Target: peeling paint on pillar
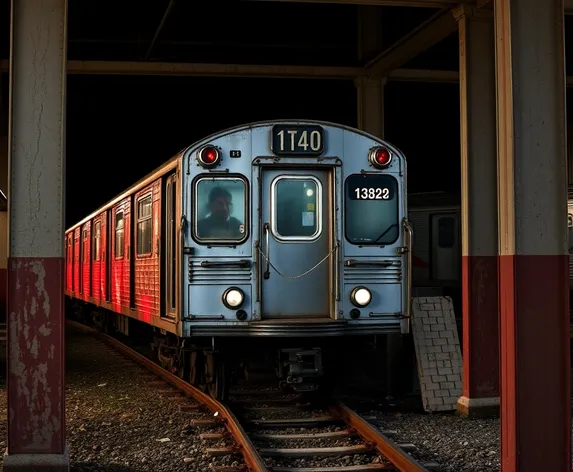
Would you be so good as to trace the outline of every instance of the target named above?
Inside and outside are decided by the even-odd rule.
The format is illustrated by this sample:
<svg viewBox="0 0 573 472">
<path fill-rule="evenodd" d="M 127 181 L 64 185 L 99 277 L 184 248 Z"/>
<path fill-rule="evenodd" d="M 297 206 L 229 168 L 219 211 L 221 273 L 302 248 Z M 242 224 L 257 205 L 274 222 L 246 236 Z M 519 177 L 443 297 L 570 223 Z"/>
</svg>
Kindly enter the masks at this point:
<svg viewBox="0 0 573 472">
<path fill-rule="evenodd" d="M 53 365 L 61 362 L 56 352 L 64 349 L 63 300 L 61 288 L 64 266 L 64 258 L 9 258 L 8 282 L 9 286 L 8 311 L 10 320 L 8 337 L 10 366 L 8 381 L 9 394 L 12 400 L 9 411 L 9 434 L 8 445 L 10 454 L 25 453 L 51 453 L 64 450 L 64 395 L 59 387 L 55 392 L 50 385 L 63 385 L 64 365 Z M 30 330 L 30 326 L 37 326 L 36 331 Z"/>
<path fill-rule="evenodd" d="M 51 470 L 64 470 L 61 466 L 69 463 L 65 445 L 64 297 L 63 293 L 64 271 L 63 227 L 65 194 L 65 124 L 67 35 L 67 0 L 12 0 L 11 17 L 11 55 L 10 68 L 11 82 L 9 136 L 10 164 L 8 201 L 9 211 L 9 233 L 7 278 L 8 410 L 8 448 L 4 461 L 5 470 L 35 470 L 34 465 L 39 453 L 53 462 Z"/>
</svg>

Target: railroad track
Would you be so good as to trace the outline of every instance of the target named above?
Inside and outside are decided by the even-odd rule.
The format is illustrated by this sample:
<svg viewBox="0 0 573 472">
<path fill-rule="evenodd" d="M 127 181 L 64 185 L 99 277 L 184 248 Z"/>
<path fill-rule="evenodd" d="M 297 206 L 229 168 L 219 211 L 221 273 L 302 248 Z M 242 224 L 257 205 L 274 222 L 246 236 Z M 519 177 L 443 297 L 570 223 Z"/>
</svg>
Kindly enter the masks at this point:
<svg viewBox="0 0 573 472">
<path fill-rule="evenodd" d="M 210 465 L 214 472 L 341 472 L 376 471 L 424 472 L 436 464 L 421 464 L 407 453 L 414 446 L 396 444 L 385 434 L 371 425 L 368 421 L 340 403 L 332 400 L 319 400 L 298 394 L 258 385 L 233 386 L 228 405 L 222 404 L 114 338 L 77 322 L 66 320 L 69 325 L 89 333 L 143 366 L 172 387 L 163 391 L 171 400 L 180 402 L 180 410 L 191 413 L 190 427 L 199 428 L 203 431 L 200 436 L 208 445 L 206 451 L 214 458 L 228 458 L 225 462 L 233 465 Z"/>
</svg>

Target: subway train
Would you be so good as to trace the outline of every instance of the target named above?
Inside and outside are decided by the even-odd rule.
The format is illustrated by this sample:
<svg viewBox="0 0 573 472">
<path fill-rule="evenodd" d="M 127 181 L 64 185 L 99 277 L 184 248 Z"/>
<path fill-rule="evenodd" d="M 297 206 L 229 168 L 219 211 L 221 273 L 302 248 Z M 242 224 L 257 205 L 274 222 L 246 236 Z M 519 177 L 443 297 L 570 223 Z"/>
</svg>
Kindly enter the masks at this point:
<svg viewBox="0 0 573 472">
<path fill-rule="evenodd" d="M 164 366 L 216 398 L 225 400 L 231 379 L 255 374 L 260 365 L 271 365 L 279 380 L 300 391 L 316 391 L 327 369 L 336 370 L 341 356 L 352 362 L 352 343 L 359 346 L 379 335 L 409 332 L 412 288 L 412 230 L 407 218 L 407 159 L 394 145 L 361 131 L 337 124 L 308 120 L 287 120 L 252 123 L 221 131 L 187 147 L 113 199 L 65 231 L 65 292 L 68 312 L 105 330 L 112 330 L 134 339 L 149 336 L 154 353 Z"/>
</svg>

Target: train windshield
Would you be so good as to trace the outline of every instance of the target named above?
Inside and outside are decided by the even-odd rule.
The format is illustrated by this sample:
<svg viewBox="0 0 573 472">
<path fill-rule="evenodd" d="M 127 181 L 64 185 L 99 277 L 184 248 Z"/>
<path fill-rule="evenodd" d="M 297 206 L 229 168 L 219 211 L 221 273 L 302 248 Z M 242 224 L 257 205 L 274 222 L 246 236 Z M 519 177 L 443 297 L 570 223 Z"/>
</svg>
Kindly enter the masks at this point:
<svg viewBox="0 0 573 472">
<path fill-rule="evenodd" d="M 346 179 L 345 204 L 345 228 L 347 240 L 355 244 L 370 244 L 385 245 L 392 244 L 399 238 L 398 184 L 396 179 L 390 175 L 378 174 L 353 174 Z"/>
<path fill-rule="evenodd" d="M 198 241 L 213 242 L 213 241 L 240 242 L 248 236 L 245 223 L 246 207 L 246 184 L 241 178 L 219 177 L 204 177 L 196 181 L 195 188 L 195 213 L 194 224 L 195 236 Z"/>
</svg>

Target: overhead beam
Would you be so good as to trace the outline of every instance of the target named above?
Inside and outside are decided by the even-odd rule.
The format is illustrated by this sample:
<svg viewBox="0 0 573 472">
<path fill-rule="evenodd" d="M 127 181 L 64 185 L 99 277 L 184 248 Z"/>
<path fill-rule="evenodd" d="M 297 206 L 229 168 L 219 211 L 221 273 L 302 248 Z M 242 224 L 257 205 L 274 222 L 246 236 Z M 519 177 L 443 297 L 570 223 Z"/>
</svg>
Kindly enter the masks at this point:
<svg viewBox="0 0 573 472">
<path fill-rule="evenodd" d="M 199 64 L 177 63 L 141 62 L 85 61 L 79 61 L 69 60 L 68 65 L 68 74 L 79 75 L 101 75 L 168 76 L 241 77 L 280 78 L 347 79 L 352 80 L 358 77 L 367 76 L 366 68 L 354 67 L 321 67 L 299 66 L 268 66 L 225 64 Z M 388 75 L 388 81 L 431 83 L 459 83 L 459 73 L 455 71 L 416 69 L 396 69 Z M 8 72 L 8 61 L 3 59 L 0 63 L 2 72 Z M 567 81 L 567 87 L 573 87 L 573 76 L 568 76 Z"/>
<path fill-rule="evenodd" d="M 252 65 L 230 64 L 192 63 L 146 62 L 96 61 L 86 61 L 68 60 L 67 74 L 80 75 L 130 75 L 183 76 L 228 77 L 256 77 L 279 78 L 338 79 L 352 79 L 365 73 L 363 68 L 355 67 L 301 66 L 279 65 Z M 2 61 L 2 71 L 8 71 L 8 61 Z"/>
<path fill-rule="evenodd" d="M 449 36 L 458 30 L 458 25 L 450 9 L 443 9 L 424 22 L 410 33 L 399 40 L 368 63 L 365 65 L 368 71 L 371 76 L 387 77 L 394 70 L 399 69 L 409 61 Z"/>
<path fill-rule="evenodd" d="M 573 0 L 564 0 L 564 5 L 565 15 L 569 15 L 573 14 Z M 476 0 L 476 5 L 479 9 L 480 8 L 487 4 L 491 2 L 491 0 Z"/>
</svg>

